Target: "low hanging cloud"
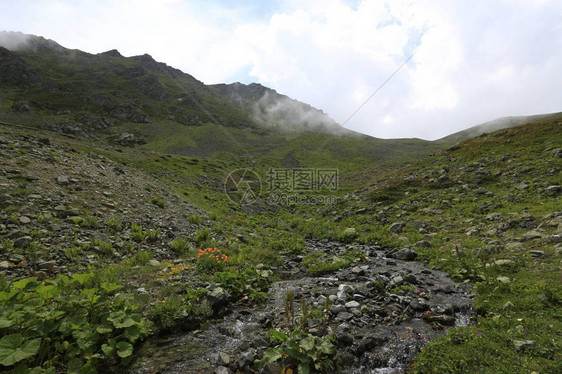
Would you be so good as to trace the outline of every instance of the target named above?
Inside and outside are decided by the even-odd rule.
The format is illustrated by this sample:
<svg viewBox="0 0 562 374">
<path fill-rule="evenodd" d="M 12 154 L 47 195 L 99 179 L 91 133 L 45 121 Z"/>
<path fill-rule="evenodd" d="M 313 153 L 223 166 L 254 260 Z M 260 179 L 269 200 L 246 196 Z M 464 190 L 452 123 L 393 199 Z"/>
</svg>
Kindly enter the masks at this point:
<svg viewBox="0 0 562 374">
<path fill-rule="evenodd" d="M 325 113 L 307 104 L 302 103 L 288 97 L 279 95 L 275 93 L 267 92 L 252 106 L 254 118 L 265 126 L 269 127 L 273 127 L 283 132 L 300 132 L 309 130 L 320 131 L 338 135 L 348 132 Z"/>
</svg>

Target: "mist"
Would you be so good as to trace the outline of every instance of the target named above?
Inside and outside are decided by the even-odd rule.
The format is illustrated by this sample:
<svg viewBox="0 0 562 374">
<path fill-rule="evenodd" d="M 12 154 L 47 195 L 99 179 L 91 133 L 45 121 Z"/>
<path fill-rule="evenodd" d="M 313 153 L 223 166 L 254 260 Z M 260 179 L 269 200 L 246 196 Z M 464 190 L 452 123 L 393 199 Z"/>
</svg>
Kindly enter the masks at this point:
<svg viewBox="0 0 562 374">
<path fill-rule="evenodd" d="M 266 127 L 274 128 L 282 132 L 288 132 L 292 133 L 306 131 L 318 131 L 328 133 L 334 135 L 349 135 L 350 131 L 344 128 L 324 112 L 309 105 L 279 94 L 271 92 L 266 92 L 252 107 L 254 120 Z"/>
<path fill-rule="evenodd" d="M 58 51 L 64 51 L 64 48 L 57 43 L 55 41 L 38 36 L 26 34 L 21 32 L 5 31 L 0 31 L 0 46 L 13 51 L 29 50 L 36 51 L 46 50 L 46 49 Z"/>
</svg>

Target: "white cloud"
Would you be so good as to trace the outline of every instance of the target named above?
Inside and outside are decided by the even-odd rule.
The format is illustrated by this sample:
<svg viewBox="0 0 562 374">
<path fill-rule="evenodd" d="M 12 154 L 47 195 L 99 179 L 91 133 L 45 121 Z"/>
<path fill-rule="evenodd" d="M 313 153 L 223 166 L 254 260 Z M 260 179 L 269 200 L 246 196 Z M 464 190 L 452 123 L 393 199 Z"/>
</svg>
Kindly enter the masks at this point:
<svg viewBox="0 0 562 374">
<path fill-rule="evenodd" d="M 562 97 L 559 92 L 562 82 L 562 2 L 541 0 L 451 2 L 447 0 L 314 0 L 308 1 L 288 0 L 243 2 L 184 0 L 103 0 L 95 2 L 60 0 L 31 0 L 23 2 L 0 1 L 0 22 L 6 29 L 41 35 L 55 40 L 64 46 L 96 53 L 116 48 L 126 55 L 150 54 L 155 58 L 184 71 L 207 83 L 230 82 L 246 75 L 245 83 L 256 81 L 323 110 L 340 122 L 345 121 L 394 71 L 415 50 L 415 56 L 345 125 L 352 129 L 381 137 L 412 137 L 435 138 L 499 116 L 527 114 L 562 110 Z"/>
</svg>

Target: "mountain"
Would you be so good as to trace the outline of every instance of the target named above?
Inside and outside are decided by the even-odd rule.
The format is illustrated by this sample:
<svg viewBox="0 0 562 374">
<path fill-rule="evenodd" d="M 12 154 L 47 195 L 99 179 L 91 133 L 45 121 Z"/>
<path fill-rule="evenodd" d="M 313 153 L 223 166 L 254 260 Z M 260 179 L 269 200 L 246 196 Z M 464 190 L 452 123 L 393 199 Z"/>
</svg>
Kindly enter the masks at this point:
<svg viewBox="0 0 562 374">
<path fill-rule="evenodd" d="M 384 140 L 343 131 L 323 113 L 260 85 L 207 85 L 146 55 L 127 58 L 114 50 L 95 55 L 67 49 L 42 38 L 1 33 L 12 49 L 0 49 L 0 371 L 12 374 L 72 372 L 95 373 L 195 372 L 384 372 L 421 374 L 462 373 L 560 373 L 562 222 L 562 115 L 541 116 L 536 122 L 488 133 L 460 142 L 427 142 L 414 139 Z"/>
<path fill-rule="evenodd" d="M 125 57 L 115 50 L 93 55 L 77 50 L 69 50 L 52 41 L 39 37 L 17 33 L 1 32 L 0 44 L 10 48 L 0 48 L 0 120 L 9 123 L 22 124 L 89 138 L 100 138 L 119 143 L 141 144 L 144 148 L 163 152 L 194 156 L 206 156 L 233 154 L 249 157 L 270 154 L 272 158 L 286 160 L 285 165 L 313 166 L 322 161 L 333 160 L 337 163 L 347 159 L 398 160 L 413 159 L 434 152 L 442 147 L 435 143 L 415 139 L 383 140 L 355 133 L 342 127 L 322 111 L 257 84 L 206 85 L 190 75 L 156 61 L 149 55 Z"/>
<path fill-rule="evenodd" d="M 454 143 L 470 139 L 471 138 L 502 129 L 520 126 L 526 124 L 554 118 L 558 118 L 562 115 L 562 111 L 557 113 L 553 113 L 527 116 L 513 116 L 500 118 L 480 124 L 458 132 L 437 140 L 443 142 Z"/>
</svg>

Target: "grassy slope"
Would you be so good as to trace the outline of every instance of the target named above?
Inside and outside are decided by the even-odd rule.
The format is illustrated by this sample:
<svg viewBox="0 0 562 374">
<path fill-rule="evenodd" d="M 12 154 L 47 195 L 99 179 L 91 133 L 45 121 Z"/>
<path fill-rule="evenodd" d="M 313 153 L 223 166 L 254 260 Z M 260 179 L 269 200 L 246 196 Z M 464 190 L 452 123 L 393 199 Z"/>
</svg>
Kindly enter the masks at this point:
<svg viewBox="0 0 562 374">
<path fill-rule="evenodd" d="M 411 245 L 425 261 L 448 271 L 456 279 L 472 283 L 477 294 L 475 302 L 479 318 L 469 327 L 457 329 L 424 349 L 412 369 L 412 373 L 552 373 L 559 372 L 562 358 L 560 354 L 562 325 L 561 314 L 562 297 L 560 263 L 559 228 L 553 220 L 560 212 L 559 194 L 549 195 L 546 187 L 561 184 L 560 171 L 562 167 L 560 159 L 552 151 L 562 145 L 562 122 L 559 118 L 478 137 L 396 173 L 388 172 L 384 177 L 373 180 L 371 187 L 362 192 L 359 201 L 342 202 L 338 210 L 343 219 L 337 223 L 332 222 L 330 214 L 322 221 L 327 229 L 314 229 L 314 235 L 331 235 L 346 227 L 355 227 L 360 234 L 358 241 L 376 241 L 394 245 Z M 388 234 L 388 226 L 400 220 L 406 225 L 401 234 Z M 535 345 L 520 351 L 515 348 L 514 340 L 531 340 Z M 540 237 L 528 240 L 525 234 L 534 229 L 540 231 Z M 544 256 L 531 256 L 533 250 L 544 251 Z M 353 214 L 360 208 L 367 209 L 362 215 Z M 523 182 L 529 187 L 521 189 L 515 188 Z M 504 283 L 501 277 L 509 277 L 508 283 Z"/>
</svg>

